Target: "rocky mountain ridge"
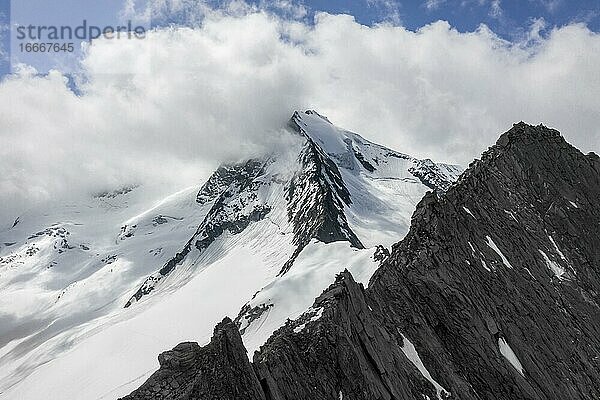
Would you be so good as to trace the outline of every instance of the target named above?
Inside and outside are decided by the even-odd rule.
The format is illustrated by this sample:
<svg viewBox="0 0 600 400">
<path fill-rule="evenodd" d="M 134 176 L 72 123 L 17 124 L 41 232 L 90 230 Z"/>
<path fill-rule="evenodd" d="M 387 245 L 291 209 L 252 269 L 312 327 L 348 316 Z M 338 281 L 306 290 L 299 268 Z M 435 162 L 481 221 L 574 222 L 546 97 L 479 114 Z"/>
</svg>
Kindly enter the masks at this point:
<svg viewBox="0 0 600 400">
<path fill-rule="evenodd" d="M 429 192 L 416 208 L 408 235 L 392 249 L 365 289 L 344 271 L 302 316 L 285 324 L 254 354 L 252 368 L 226 382 L 247 395 L 238 398 L 278 400 L 289 399 L 474 399 L 596 399 L 600 397 L 600 173 L 600 159 L 593 153 L 585 155 L 568 144 L 555 129 L 518 123 L 506 133 L 445 192 Z M 149 388 L 159 387 L 173 375 L 163 367 L 126 400 L 143 399 Z M 229 392 L 214 390 L 201 395 L 164 393 L 164 399 L 236 399 Z M 238 349 L 210 360 L 229 371 L 246 356 Z M 258 380 L 262 392 L 254 394 Z"/>
</svg>

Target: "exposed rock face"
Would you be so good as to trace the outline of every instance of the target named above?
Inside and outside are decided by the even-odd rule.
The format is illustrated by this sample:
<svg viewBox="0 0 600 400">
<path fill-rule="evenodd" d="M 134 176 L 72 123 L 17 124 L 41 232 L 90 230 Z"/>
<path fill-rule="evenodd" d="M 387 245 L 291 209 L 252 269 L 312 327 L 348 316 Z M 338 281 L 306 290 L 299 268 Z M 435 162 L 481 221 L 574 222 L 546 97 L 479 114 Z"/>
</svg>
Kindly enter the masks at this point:
<svg viewBox="0 0 600 400">
<path fill-rule="evenodd" d="M 138 389 L 122 400 L 151 400 L 158 399 L 181 400 L 222 400 L 226 399 L 247 400 L 264 400 L 263 392 L 249 362 L 237 328 L 230 319 L 226 318 L 215 329 L 213 337 L 210 343 L 202 348 L 196 343 L 182 343 L 176 346 L 173 350 L 162 353 L 159 357 L 160 369 L 156 372 Z"/>
<path fill-rule="evenodd" d="M 414 213 L 410 232 L 403 241 L 395 245 L 364 291 L 346 271 L 299 319 L 286 323 L 254 354 L 253 369 L 240 367 L 246 374 L 226 375 L 201 397 L 180 397 L 187 399 L 348 399 L 353 400 L 382 399 L 397 400 L 445 398 L 466 400 L 571 399 L 600 399 L 600 160 L 593 152 L 586 156 L 565 142 L 556 130 L 519 123 L 501 137 L 447 192 L 426 194 Z M 194 359 L 192 370 L 226 363 L 243 364 L 246 357 L 242 348 L 229 352 L 206 352 L 208 359 Z M 256 397 L 234 397 L 221 387 L 235 387 Z M 182 380 L 190 386 L 198 381 Z M 159 395 L 153 398 L 180 398 Z M 255 383 L 260 382 L 260 394 Z"/>
<path fill-rule="evenodd" d="M 433 191 L 446 191 L 452 184 L 454 182 L 446 177 L 452 174 L 456 171 L 454 166 L 437 164 L 428 158 L 424 160 L 416 160 L 415 165 L 409 169 L 409 172 L 419 179 L 421 182 Z"/>
<path fill-rule="evenodd" d="M 336 241 L 349 241 L 353 247 L 365 248 L 348 224 L 344 211 L 344 207 L 352 203 L 349 191 L 346 187 L 337 166 L 311 138 L 304 130 L 299 116 L 296 112 L 288 124 L 297 133 L 305 137 L 306 141 L 297 159 L 302 167 L 289 183 L 287 188 L 288 216 L 293 225 L 294 233 L 294 244 L 298 247 L 291 258 L 283 267 L 280 274 L 287 272 L 298 255 L 313 237 L 327 244 Z"/>
<path fill-rule="evenodd" d="M 592 399 L 600 397 L 600 311 L 598 307 L 600 251 L 600 163 L 592 156 L 586 156 L 565 142 L 558 132 L 541 126 L 535 127 L 520 123 L 501 137 L 496 145 L 483 155 L 482 160 L 474 163 L 452 188 L 443 196 L 428 194 L 417 208 L 409 235 L 395 247 L 389 260 L 372 278 L 369 293 L 384 324 L 390 328 L 398 327 L 412 339 L 433 376 L 459 398 L 514 399 Z M 510 363 L 501 352 L 506 342 L 519 361 Z"/>
<path fill-rule="evenodd" d="M 288 188 L 288 215 L 294 226 L 295 240 L 298 245 L 305 246 L 313 237 L 325 243 L 343 240 L 349 241 L 352 245 L 358 248 L 363 248 L 362 244 L 349 226 L 344 213 L 344 205 L 350 205 L 352 201 L 337 167 L 309 137 L 299 156 L 299 161 L 303 168 L 291 181 Z"/>
<path fill-rule="evenodd" d="M 436 398 L 436 388 L 423 377 L 402 351 L 403 341 L 390 343 L 393 338 L 380 326 L 367 304 L 362 286 L 354 281 L 347 271 L 338 276 L 336 282 L 321 295 L 310 309 L 295 321 L 290 321 L 276 332 L 254 357 L 254 370 L 249 363 L 236 326 L 228 318 L 217 326 L 211 343 L 201 349 L 196 343 L 182 343 L 159 356 L 160 368 L 144 385 L 122 400 L 170 399 L 185 400 L 215 399 L 228 400 L 336 399 L 341 398 L 367 400 L 373 399 Z"/>
<path fill-rule="evenodd" d="M 297 399 L 354 399 L 358 400 L 391 399 L 435 398 L 436 390 L 404 355 L 402 338 L 394 337 L 382 328 L 367 304 L 362 286 L 355 282 L 347 271 L 338 276 L 337 281 L 317 299 L 312 307 L 297 320 L 289 322 L 275 333 L 254 357 L 254 367 L 269 400 Z"/>
<path fill-rule="evenodd" d="M 197 196 L 197 202 L 201 204 L 209 203 L 230 187 L 232 184 L 240 182 L 247 185 L 251 184 L 253 179 L 261 173 L 264 168 L 264 163 L 260 160 L 252 159 L 244 163 L 232 164 L 226 164 L 222 165 L 216 170 L 202 187 Z"/>
</svg>

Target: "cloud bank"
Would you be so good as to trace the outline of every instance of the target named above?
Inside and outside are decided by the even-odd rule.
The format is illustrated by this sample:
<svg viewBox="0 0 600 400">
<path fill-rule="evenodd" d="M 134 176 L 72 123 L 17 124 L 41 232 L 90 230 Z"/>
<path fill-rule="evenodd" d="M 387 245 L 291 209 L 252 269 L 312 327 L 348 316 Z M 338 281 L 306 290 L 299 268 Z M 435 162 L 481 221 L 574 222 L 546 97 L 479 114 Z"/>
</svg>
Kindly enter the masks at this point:
<svg viewBox="0 0 600 400">
<path fill-rule="evenodd" d="M 0 86 L 0 226 L 13 219 L 33 203 L 49 199 L 68 198 L 129 183 L 151 183 L 165 193 L 201 182 L 218 163 L 286 146 L 287 136 L 280 130 L 295 109 L 315 108 L 339 126 L 358 132 L 371 140 L 415 156 L 468 164 L 515 122 L 543 123 L 561 130 L 568 140 L 586 152 L 600 149 L 600 73 L 600 36 L 579 23 L 543 32 L 538 23 L 523 43 L 506 43 L 484 26 L 475 32 L 459 33 L 443 21 L 428 25 L 415 32 L 388 23 L 369 28 L 356 23 L 351 16 L 318 14 L 313 25 L 255 10 L 234 13 L 208 12 L 199 26 L 161 28 L 149 33 L 145 40 L 98 41 L 88 48 L 82 63 L 82 80 L 78 96 L 70 90 L 66 78 L 56 71 L 41 77 L 24 67 L 21 74 L 4 79 Z"/>
</svg>

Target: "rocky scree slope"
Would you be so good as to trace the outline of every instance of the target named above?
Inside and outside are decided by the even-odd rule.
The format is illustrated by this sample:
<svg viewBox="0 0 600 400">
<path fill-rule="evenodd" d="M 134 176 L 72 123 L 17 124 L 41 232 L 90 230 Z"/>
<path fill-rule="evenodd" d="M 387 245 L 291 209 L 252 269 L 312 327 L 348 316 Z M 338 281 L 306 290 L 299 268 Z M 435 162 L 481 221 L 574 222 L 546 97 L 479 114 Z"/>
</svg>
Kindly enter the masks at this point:
<svg viewBox="0 0 600 400">
<path fill-rule="evenodd" d="M 345 271 L 299 319 L 285 323 L 254 356 L 252 368 L 234 377 L 217 371 L 232 386 L 244 393 L 254 393 L 258 380 L 262 391 L 249 397 L 236 397 L 224 392 L 217 398 L 288 399 L 512 399 L 595 399 L 600 398 L 600 159 L 593 153 L 585 155 L 567 143 L 556 130 L 519 123 L 506 133 L 443 194 L 430 193 L 423 198 L 413 216 L 410 232 L 393 250 L 371 280 L 366 291 Z M 228 371 L 236 368 L 246 355 L 233 347 L 226 355 L 217 353 L 211 363 L 219 363 Z M 142 387 L 161 387 L 173 374 L 163 366 Z M 218 392 L 197 395 L 191 392 L 154 398 L 209 399 Z M 143 392 L 140 388 L 125 399 L 143 399 Z"/>
</svg>

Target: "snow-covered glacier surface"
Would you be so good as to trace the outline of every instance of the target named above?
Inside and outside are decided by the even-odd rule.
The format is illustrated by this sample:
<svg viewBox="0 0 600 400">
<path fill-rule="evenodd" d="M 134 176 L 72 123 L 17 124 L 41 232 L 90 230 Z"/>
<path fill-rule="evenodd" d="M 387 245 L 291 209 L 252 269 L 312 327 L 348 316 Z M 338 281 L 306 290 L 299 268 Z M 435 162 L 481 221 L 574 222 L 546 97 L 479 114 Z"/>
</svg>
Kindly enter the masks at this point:
<svg viewBox="0 0 600 400">
<path fill-rule="evenodd" d="M 290 122 L 291 134 L 298 134 L 298 144 L 285 153 L 223 166 L 204 184 L 185 189 L 157 202 L 150 201 L 145 187 L 132 186 L 96 194 L 85 201 L 69 204 L 51 204 L 22 214 L 11 228 L 0 231 L 0 398 L 25 400 L 51 397 L 61 399 L 113 399 L 129 393 L 158 368 L 156 355 L 183 341 L 208 342 L 214 325 L 225 316 L 237 317 L 250 356 L 286 319 L 299 317 L 342 270 L 347 269 L 365 285 L 379 264 L 382 249 L 405 237 L 415 205 L 428 189 L 444 190 L 461 172 L 459 167 L 417 159 L 370 142 L 360 136 L 332 125 L 326 118 L 312 111 L 294 114 Z"/>
</svg>

